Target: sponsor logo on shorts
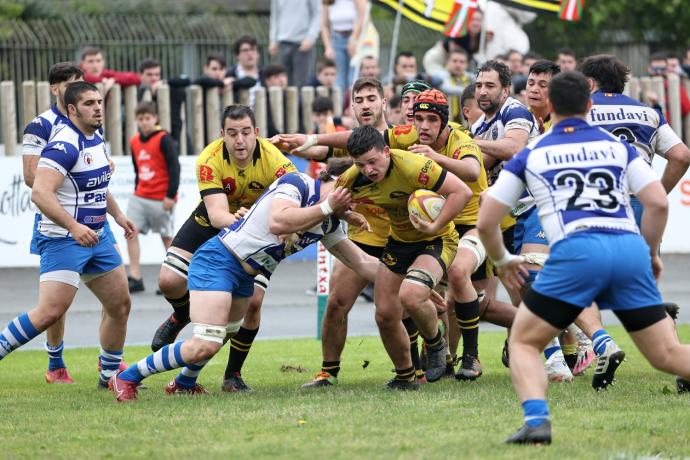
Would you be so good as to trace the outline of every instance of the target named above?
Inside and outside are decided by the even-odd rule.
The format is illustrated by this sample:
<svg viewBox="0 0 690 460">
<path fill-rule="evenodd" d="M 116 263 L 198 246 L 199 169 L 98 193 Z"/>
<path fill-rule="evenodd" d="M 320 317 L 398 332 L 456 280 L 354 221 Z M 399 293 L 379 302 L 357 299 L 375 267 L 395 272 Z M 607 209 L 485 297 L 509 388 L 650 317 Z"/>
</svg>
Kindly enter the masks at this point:
<svg viewBox="0 0 690 460">
<path fill-rule="evenodd" d="M 384 253 L 381 258 L 381 261 L 385 264 L 389 266 L 393 266 L 397 263 L 397 259 L 394 256 L 387 252 L 384 252 Z"/>
<path fill-rule="evenodd" d="M 406 198 L 409 196 L 409 193 L 408 193 L 401 191 L 394 191 L 389 194 L 389 197 L 393 199 Z"/>
<path fill-rule="evenodd" d="M 430 178 L 429 175 L 423 172 L 420 172 L 418 178 L 418 182 L 424 185 L 427 185 L 429 181 Z"/>
<path fill-rule="evenodd" d="M 536 236 L 537 238 L 546 239 L 545 232 L 542 230 L 538 232 Z"/>
<path fill-rule="evenodd" d="M 199 180 L 202 182 L 210 182 L 214 180 L 214 178 L 213 171 L 211 167 L 207 165 L 200 165 L 199 168 L 198 172 Z"/>
<path fill-rule="evenodd" d="M 236 189 L 236 183 L 234 179 L 234 178 L 229 177 L 222 179 L 223 188 L 226 194 L 231 195 Z"/>
</svg>

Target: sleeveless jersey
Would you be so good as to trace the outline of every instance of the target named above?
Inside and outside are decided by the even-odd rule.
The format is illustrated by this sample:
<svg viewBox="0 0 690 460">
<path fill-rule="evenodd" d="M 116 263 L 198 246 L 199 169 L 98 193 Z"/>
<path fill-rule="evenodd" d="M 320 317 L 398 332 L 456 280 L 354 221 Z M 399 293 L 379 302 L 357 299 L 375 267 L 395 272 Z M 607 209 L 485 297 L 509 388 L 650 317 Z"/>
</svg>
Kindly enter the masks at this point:
<svg viewBox="0 0 690 460">
<path fill-rule="evenodd" d="M 98 132 L 89 138 L 82 134 L 68 119 L 64 124 L 55 127 L 52 137 L 42 152 L 38 167 L 52 168 L 65 176 L 62 184 L 58 189 L 56 195 L 58 201 L 65 211 L 74 217 L 78 222 L 98 231 L 102 229 L 106 220 L 106 197 L 111 174 L 104 140 Z M 69 235 L 68 231 L 42 214 L 37 231 L 48 237 L 64 237 Z"/>
<path fill-rule="evenodd" d="M 385 178 L 375 184 L 359 172 L 358 168 L 354 165 L 339 177 L 337 184 L 351 190 L 354 202 L 371 204 L 379 206 L 385 209 L 390 219 L 390 236 L 397 241 L 410 242 L 429 241 L 455 232 L 453 222 L 449 223 L 435 235 L 426 234 L 416 229 L 409 220 L 407 202 L 410 194 L 419 189 L 429 189 L 435 191 L 441 187 L 447 172 L 434 161 L 407 151 L 390 149 L 390 164 Z"/>
<path fill-rule="evenodd" d="M 243 168 L 238 167 L 225 147 L 223 137 L 210 143 L 202 152 L 196 162 L 196 170 L 198 186 L 202 198 L 207 195 L 218 193 L 224 193 L 227 198 L 230 212 L 233 213 L 242 207 L 249 208 L 264 191 L 277 179 L 288 173 L 298 171 L 295 167 L 273 144 L 262 138 L 257 138 L 253 157 L 249 164 Z M 200 225 L 206 227 L 211 225 L 203 199 L 192 214 L 196 222 Z"/>
<path fill-rule="evenodd" d="M 614 135 L 626 141 L 635 147 L 642 158 L 651 165 L 655 153 L 665 157 L 666 152 L 674 146 L 682 142 L 666 121 L 662 113 L 634 99 L 619 93 L 608 93 L 597 91 L 592 94 L 591 99 L 593 104 L 588 117 L 589 122 L 605 129 Z"/>
<path fill-rule="evenodd" d="M 338 219 L 331 215 L 319 224 L 307 230 L 296 233 L 293 238 L 281 243 L 276 235 L 270 232 L 268 223 L 271 204 L 274 199 L 283 199 L 291 201 L 303 208 L 316 204 L 320 199 L 320 182 L 302 173 L 290 173 L 273 182 L 268 189 L 254 204 L 243 218 L 221 232 L 218 236 L 226 247 L 240 259 L 269 278 L 281 260 L 320 240 L 328 249 L 346 238 Z"/>
<path fill-rule="evenodd" d="M 143 141 L 140 133 L 135 134 L 130 140 L 130 146 L 134 161 L 137 166 L 137 173 L 138 179 L 136 188 L 134 194 L 140 197 L 155 200 L 162 200 L 166 197 L 168 190 L 168 183 L 169 179 L 168 168 L 161 146 L 161 139 L 168 134 L 165 130 L 161 130 L 154 133 L 147 139 Z"/>
<path fill-rule="evenodd" d="M 578 232 L 586 231 L 639 233 L 629 201 L 629 193 L 637 192 L 656 178 L 652 170 L 629 144 L 621 142 L 605 130 L 588 124 L 582 120 L 574 118 L 562 121 L 547 133 L 534 141 L 507 163 L 496 184 L 489 191 L 490 195 L 510 207 L 518 200 L 526 186 L 536 202 L 541 223 L 551 247 L 560 240 Z"/>
</svg>

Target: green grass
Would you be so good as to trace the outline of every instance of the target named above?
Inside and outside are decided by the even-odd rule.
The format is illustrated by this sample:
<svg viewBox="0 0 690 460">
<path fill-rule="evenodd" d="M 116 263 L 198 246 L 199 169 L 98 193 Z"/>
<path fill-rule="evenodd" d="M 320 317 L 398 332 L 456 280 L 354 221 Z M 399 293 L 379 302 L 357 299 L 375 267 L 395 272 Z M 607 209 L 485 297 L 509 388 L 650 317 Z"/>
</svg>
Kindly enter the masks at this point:
<svg viewBox="0 0 690 460">
<path fill-rule="evenodd" d="M 480 340 L 485 375 L 478 382 L 464 383 L 446 379 L 411 393 L 390 392 L 383 388 L 392 367 L 377 337 L 350 338 L 346 347 L 339 386 L 323 391 L 300 391 L 298 387 L 320 368 L 320 344 L 313 339 L 257 341 L 244 369 L 245 380 L 257 390 L 252 394 L 224 394 L 219 389 L 227 355 L 226 349 L 208 365 L 200 380 L 212 393 L 201 397 L 167 397 L 162 388 L 176 374 L 172 372 L 150 378 L 137 403 L 115 404 L 112 394 L 96 390 L 96 349 L 66 350 L 65 358 L 76 383 L 70 386 L 46 386 L 42 374 L 48 358 L 42 351 L 17 352 L 0 363 L 0 458 L 326 458 L 554 458 L 680 458 L 690 455 L 690 395 L 676 395 L 673 377 L 656 372 L 642 359 L 620 327 L 609 330 L 629 356 L 619 371 L 617 385 L 597 395 L 590 387 L 591 370 L 571 384 L 551 384 L 548 396 L 554 424 L 554 444 L 549 447 L 508 447 L 501 442 L 522 424 L 521 410 L 499 356 L 504 333 L 482 333 Z M 129 363 L 148 354 L 144 347 L 127 347 Z M 281 372 L 281 365 L 309 368 L 309 372 Z M 690 342 L 690 325 L 679 328 L 683 342 Z M 361 364 L 371 361 L 365 370 Z"/>
</svg>

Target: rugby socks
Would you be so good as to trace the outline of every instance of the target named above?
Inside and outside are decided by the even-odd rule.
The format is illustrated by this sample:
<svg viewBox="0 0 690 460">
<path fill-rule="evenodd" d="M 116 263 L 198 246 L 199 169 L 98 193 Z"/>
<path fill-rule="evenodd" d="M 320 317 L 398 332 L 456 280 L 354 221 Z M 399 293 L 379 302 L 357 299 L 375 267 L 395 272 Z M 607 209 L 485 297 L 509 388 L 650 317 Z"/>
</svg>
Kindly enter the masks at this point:
<svg viewBox="0 0 690 460">
<path fill-rule="evenodd" d="M 119 374 L 117 377 L 123 380 L 138 383 L 145 378 L 151 375 L 175 369 L 181 367 L 188 365 L 182 358 L 181 347 L 186 342 L 177 342 L 163 347 L 160 350 L 146 357 Z"/>
<path fill-rule="evenodd" d="M 608 343 L 613 342 L 613 340 L 606 330 L 600 329 L 595 332 L 592 337 L 592 345 L 595 352 L 597 356 L 601 356 L 604 352 Z"/>
<path fill-rule="evenodd" d="M 409 317 L 402 320 L 404 326 L 408 334 L 410 342 L 410 350 L 413 367 L 414 367 L 418 378 L 419 377 L 423 376 L 423 371 L 421 365 L 418 343 L 419 332 L 417 327 L 411 317 Z"/>
<path fill-rule="evenodd" d="M 340 370 L 340 361 L 322 361 L 322 364 L 321 371 L 329 374 L 333 377 L 337 378 Z"/>
<path fill-rule="evenodd" d="M 443 336 L 442 332 L 439 328 L 438 331 L 435 337 L 431 339 L 429 339 L 425 337 L 423 337 L 423 339 L 427 348 L 427 350 L 430 349 L 435 349 L 439 347 L 443 342 Z"/>
<path fill-rule="evenodd" d="M 28 313 L 24 313 L 9 322 L 6 328 L 0 334 L 0 360 L 13 351 L 23 345 L 27 343 L 34 338 L 39 335 L 39 333 L 32 324 L 29 318 Z"/>
<path fill-rule="evenodd" d="M 563 345 L 563 352 L 566 363 L 571 370 L 576 366 L 577 362 L 578 353 L 577 352 L 577 343 L 573 344 L 569 344 Z"/>
<path fill-rule="evenodd" d="M 45 348 L 48 354 L 49 358 L 48 370 L 53 371 L 62 368 L 66 368 L 62 355 L 64 347 L 64 341 L 61 341 L 58 346 L 51 346 L 47 341 L 45 344 Z"/>
<path fill-rule="evenodd" d="M 548 407 L 545 399 L 534 399 L 532 400 L 527 400 L 522 403 L 524 414 L 525 423 L 531 427 L 537 427 L 541 425 L 550 418 Z"/>
<path fill-rule="evenodd" d="M 101 365 L 100 378 L 102 381 L 107 382 L 112 376 L 116 374 L 122 361 L 123 354 L 123 350 L 112 351 L 101 348 L 99 357 Z"/>
<path fill-rule="evenodd" d="M 413 366 L 402 370 L 396 369 L 395 372 L 396 373 L 395 380 L 411 382 L 416 379 L 415 370 Z"/>
<path fill-rule="evenodd" d="M 560 345 L 559 338 L 555 337 L 546 347 L 544 350 L 544 355 L 547 360 L 555 353 L 561 351 L 561 347 Z"/>
<path fill-rule="evenodd" d="M 210 359 L 202 361 L 193 364 L 189 364 L 182 369 L 180 373 L 175 379 L 175 380 L 179 386 L 186 389 L 190 389 L 194 387 L 200 373 L 203 368 L 210 360 Z"/>
<path fill-rule="evenodd" d="M 230 378 L 233 374 L 241 372 L 244 363 L 259 329 L 247 329 L 241 326 L 238 331 L 230 340 L 230 350 L 227 367 L 225 373 L 225 378 Z"/>
<path fill-rule="evenodd" d="M 190 320 L 190 295 L 188 290 L 182 297 L 174 299 L 173 298 L 165 297 L 166 299 L 171 305 L 174 310 L 173 318 L 177 321 L 181 323 L 187 324 Z"/>
<path fill-rule="evenodd" d="M 478 348 L 479 316 L 479 302 L 476 298 L 474 301 L 463 303 L 455 302 L 454 308 L 458 324 L 462 332 L 463 348 L 463 355 L 471 355 L 478 358 Z"/>
</svg>

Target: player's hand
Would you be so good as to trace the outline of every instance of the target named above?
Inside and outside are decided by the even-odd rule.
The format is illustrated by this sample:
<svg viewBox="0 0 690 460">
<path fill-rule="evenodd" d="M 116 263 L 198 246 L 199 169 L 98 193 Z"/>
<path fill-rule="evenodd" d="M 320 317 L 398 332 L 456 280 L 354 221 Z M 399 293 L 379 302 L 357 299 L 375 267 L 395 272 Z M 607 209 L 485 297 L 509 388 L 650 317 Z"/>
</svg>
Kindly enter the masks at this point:
<svg viewBox="0 0 690 460">
<path fill-rule="evenodd" d="M 409 219 L 413 226 L 418 230 L 426 234 L 434 234 L 438 232 L 438 225 L 434 222 L 429 222 L 418 218 L 410 213 Z"/>
<path fill-rule="evenodd" d="M 307 145 L 309 138 L 306 134 L 287 134 L 279 135 L 279 143 L 287 150 L 291 152 L 296 150 L 300 152 L 307 149 L 311 145 Z"/>
<path fill-rule="evenodd" d="M 163 205 L 163 209 L 167 211 L 171 211 L 173 208 L 175 204 L 175 200 L 167 197 L 164 197 L 162 205 Z"/>
<path fill-rule="evenodd" d="M 434 290 L 432 288 L 430 295 L 430 299 L 434 304 L 438 311 L 439 309 L 446 312 L 447 308 L 447 305 L 444 297 L 440 294 Z"/>
<path fill-rule="evenodd" d="M 408 146 L 408 151 L 433 159 L 433 155 L 438 155 L 429 145 L 419 144 L 415 144 L 409 147 Z"/>
<path fill-rule="evenodd" d="M 132 240 L 136 236 L 137 232 L 136 226 L 134 224 L 124 213 L 120 213 L 115 219 L 116 223 L 125 230 L 125 240 Z"/>
<path fill-rule="evenodd" d="M 361 214 L 357 212 L 351 211 L 346 211 L 343 218 L 351 227 L 357 228 L 363 231 L 372 232 L 371 228 L 368 222 L 365 217 Z"/>
<path fill-rule="evenodd" d="M 506 288 L 511 289 L 518 290 L 524 286 L 526 278 L 529 274 L 524 258 L 520 257 L 513 260 L 502 266 L 497 268 L 497 271 Z"/>
<path fill-rule="evenodd" d="M 75 223 L 72 227 L 68 229 L 73 238 L 83 247 L 91 247 L 96 245 L 99 241 L 98 235 L 91 229 L 83 224 Z"/>
<path fill-rule="evenodd" d="M 651 259 L 653 273 L 657 282 L 660 278 L 661 274 L 663 270 L 663 263 L 660 256 L 656 254 L 652 256 L 652 261 Z"/>
<path fill-rule="evenodd" d="M 248 211 L 248 209 L 244 207 L 241 207 L 233 214 L 236 220 L 237 219 L 238 220 L 244 217 Z"/>
<path fill-rule="evenodd" d="M 330 192 L 327 197 L 328 203 L 333 211 L 334 214 L 348 210 L 352 200 L 351 193 L 348 189 L 342 187 L 338 187 Z"/>
<path fill-rule="evenodd" d="M 312 47 L 313 46 L 313 42 L 309 39 L 305 38 L 300 44 L 298 51 L 303 52 L 309 51 Z"/>
</svg>

